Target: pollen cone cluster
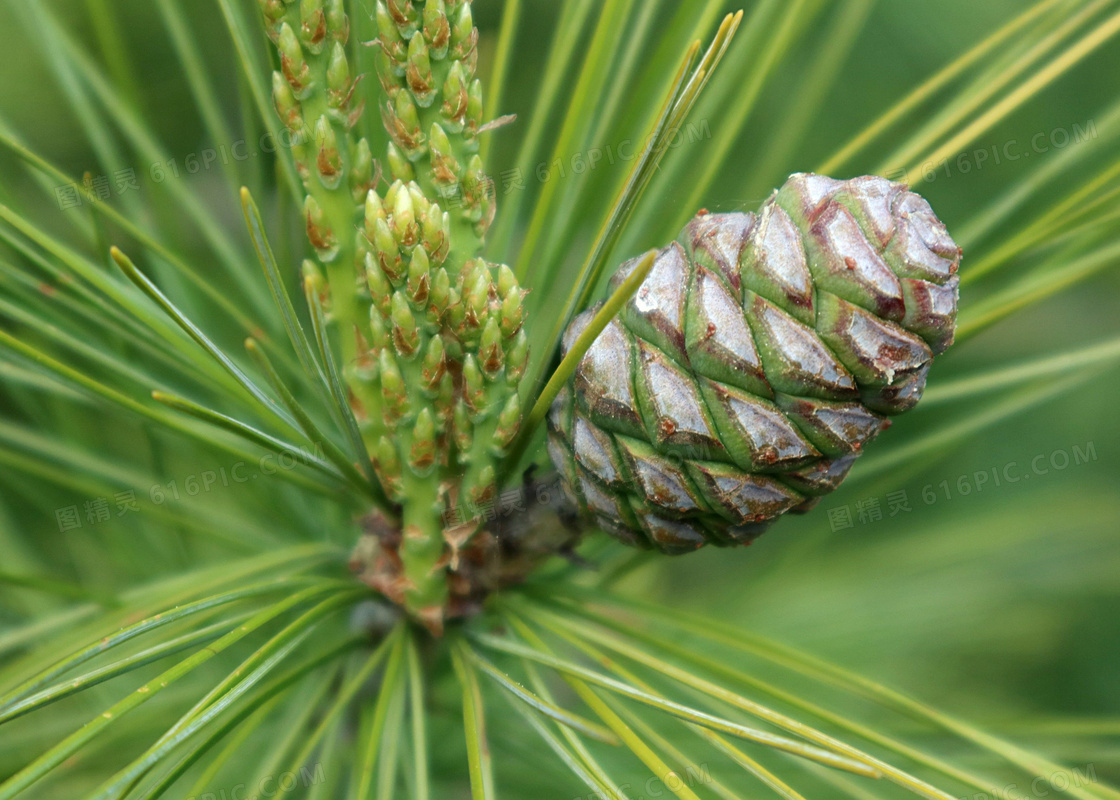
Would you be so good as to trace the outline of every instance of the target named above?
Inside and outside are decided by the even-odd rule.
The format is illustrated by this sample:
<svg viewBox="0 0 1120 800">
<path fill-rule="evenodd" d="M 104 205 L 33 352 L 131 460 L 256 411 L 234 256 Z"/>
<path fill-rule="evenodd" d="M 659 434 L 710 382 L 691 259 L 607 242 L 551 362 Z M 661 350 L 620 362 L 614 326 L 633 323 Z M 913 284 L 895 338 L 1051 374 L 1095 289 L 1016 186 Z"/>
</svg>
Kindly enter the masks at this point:
<svg viewBox="0 0 1120 800">
<path fill-rule="evenodd" d="M 303 216 L 317 259 L 304 262 L 304 283 L 339 329 L 350 402 L 382 488 L 399 513 L 374 525 L 379 542 L 358 566 L 375 586 L 438 631 L 448 611 L 449 591 L 460 556 L 484 524 L 476 509 L 496 500 L 496 468 L 519 428 L 523 413 L 517 390 L 529 356 L 523 325 L 523 293 L 510 268 L 488 263 L 479 256 L 494 213 L 493 190 L 478 153 L 483 110 L 482 88 L 475 76 L 478 36 L 467 0 L 384 0 L 375 4 L 378 37 L 369 43 L 382 89 L 380 115 L 390 139 L 383 161 L 374 159 L 367 141 L 353 135 L 364 108 L 346 48 L 350 30 L 342 0 L 260 0 L 268 32 L 278 48 L 281 68 L 273 78 L 273 103 L 291 136 L 293 156 L 306 193 Z"/>
<path fill-rule="evenodd" d="M 478 140 L 483 117 L 483 94 L 481 82 L 476 78 L 478 31 L 474 26 L 470 3 L 463 0 L 428 0 L 424 3 L 407 0 L 379 0 L 376 6 L 378 37 L 374 42 L 379 75 L 385 98 L 380 115 L 391 140 L 386 157 L 392 177 L 406 181 L 416 179 L 426 195 L 440 199 L 446 209 L 454 207 L 453 223 L 460 232 L 456 247 L 466 248 L 483 239 L 495 215 L 492 186 L 483 169 Z"/>
<path fill-rule="evenodd" d="M 453 241 L 451 215 L 426 197 L 417 182 L 394 182 L 382 196 L 374 189 L 367 194 L 361 235 L 365 283 L 370 301 L 366 327 L 358 332 L 361 357 L 348 374 L 355 412 L 373 458 L 374 469 L 389 499 L 401 506 L 401 530 L 384 539 L 374 582 L 378 590 L 421 615 L 436 628 L 446 611 L 448 570 L 457 568 L 457 553 L 481 527 L 472 510 L 495 501 L 497 493 L 495 468 L 519 430 L 523 411 L 517 389 L 530 355 L 523 324 L 523 294 L 511 270 L 473 257 L 456 269 L 449 256 L 449 242 Z"/>
<path fill-rule="evenodd" d="M 757 213 L 698 214 L 658 257 L 643 286 L 593 344 L 549 414 L 549 452 L 573 501 L 602 528 L 628 544 L 675 554 L 710 545 L 746 545 L 784 513 L 806 510 L 839 485 L 868 441 L 919 401 L 933 357 L 952 344 L 957 310 L 959 249 L 925 200 L 902 185 L 872 176 L 840 181 L 812 174 L 796 174 Z M 593 308 L 576 319 L 565 334 L 568 348 L 594 315 Z M 637 262 L 623 264 L 613 280 L 617 286 Z"/>
<path fill-rule="evenodd" d="M 523 373 L 528 353 L 522 322 L 522 292 L 508 267 L 491 265 L 479 259 L 469 260 L 453 278 L 446 265 L 450 223 L 449 215 L 424 197 L 417 184 L 397 182 L 382 197 L 372 190 L 366 199 L 364 234 L 371 247 L 365 255 L 365 276 L 371 300 L 362 371 L 356 371 L 353 382 L 367 382 L 366 394 L 376 394 L 379 416 L 361 415 L 366 431 L 378 431 L 374 458 L 377 471 L 391 499 L 401 502 L 405 467 L 417 477 L 425 477 L 438 467 L 480 466 L 468 490 L 476 503 L 493 494 L 493 466 L 486 461 L 500 457 L 517 431 L 521 413 L 515 389 Z M 491 421 L 484 438 L 476 436 L 476 424 Z M 458 451 L 457 465 L 448 458 L 453 450 Z"/>
</svg>

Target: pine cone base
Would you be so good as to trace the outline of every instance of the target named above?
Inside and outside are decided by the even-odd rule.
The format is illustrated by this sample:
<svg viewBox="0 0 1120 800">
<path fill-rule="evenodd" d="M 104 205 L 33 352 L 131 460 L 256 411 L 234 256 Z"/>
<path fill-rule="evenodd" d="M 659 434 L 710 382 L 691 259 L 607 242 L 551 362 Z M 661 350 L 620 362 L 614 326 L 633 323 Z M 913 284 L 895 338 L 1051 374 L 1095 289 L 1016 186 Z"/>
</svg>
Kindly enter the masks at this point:
<svg viewBox="0 0 1120 800">
<path fill-rule="evenodd" d="M 473 616 L 481 611 L 487 598 L 501 589 L 521 584 L 543 564 L 555 556 L 573 558 L 582 530 L 566 497 L 556 489 L 555 476 L 540 480 L 527 473 L 520 488 L 502 492 L 502 508 L 495 508 L 487 518 L 473 518 L 443 530 L 446 549 L 438 568 L 447 589 L 446 603 L 416 616 L 435 635 L 441 635 L 448 621 Z M 405 607 L 411 586 L 402 554 L 403 534 L 399 525 L 392 523 L 381 512 L 372 512 L 362 519 L 363 534 L 350 556 L 350 569 L 360 580 L 397 605 Z"/>
<path fill-rule="evenodd" d="M 707 545 L 747 545 L 784 513 L 806 511 L 839 486 L 866 444 L 920 400 L 932 360 L 953 342 L 961 251 L 925 200 L 904 186 L 873 176 L 841 181 L 810 174 L 795 174 L 756 213 L 698 214 L 672 243 L 660 251 L 645 283 L 590 348 L 549 414 L 549 453 L 571 498 L 584 515 L 627 544 L 678 554 Z M 575 319 L 565 334 L 565 352 L 599 309 L 593 307 Z M 639 261 L 623 263 L 611 282 L 616 287 Z"/>
</svg>

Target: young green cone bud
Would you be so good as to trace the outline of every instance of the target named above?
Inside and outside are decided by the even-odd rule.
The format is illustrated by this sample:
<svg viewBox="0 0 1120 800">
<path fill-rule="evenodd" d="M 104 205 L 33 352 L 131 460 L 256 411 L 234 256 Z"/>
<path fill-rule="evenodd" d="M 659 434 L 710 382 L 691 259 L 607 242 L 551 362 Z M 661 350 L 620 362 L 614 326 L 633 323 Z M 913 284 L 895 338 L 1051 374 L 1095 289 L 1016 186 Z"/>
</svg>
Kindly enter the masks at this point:
<svg viewBox="0 0 1120 800">
<path fill-rule="evenodd" d="M 471 412 L 464 401 L 460 400 L 453 409 L 453 419 L 452 426 L 454 442 L 460 454 L 460 461 L 465 463 L 468 459 L 473 443 L 473 424 L 471 418 Z"/>
<path fill-rule="evenodd" d="M 489 192 L 488 177 L 484 174 L 481 158 L 476 154 L 470 160 L 462 182 L 463 205 L 467 218 L 472 222 L 478 223 L 482 220 L 487 210 L 489 201 Z"/>
<path fill-rule="evenodd" d="M 473 273 L 473 282 L 469 285 L 464 282 L 464 300 L 466 315 L 464 319 L 461 334 L 461 338 L 465 344 L 474 345 L 478 340 L 478 336 L 488 317 L 487 313 L 490 300 L 491 281 L 485 266 L 482 262 L 478 262 L 481 266 Z"/>
<path fill-rule="evenodd" d="M 392 178 L 396 181 L 411 182 L 415 177 L 415 173 L 412 165 L 395 144 L 390 142 L 387 147 L 387 158 Z"/>
<path fill-rule="evenodd" d="M 402 35 L 408 38 L 414 34 L 418 27 L 420 20 L 419 14 L 415 9 L 411 0 L 386 0 L 387 9 L 394 22 L 400 30 Z"/>
<path fill-rule="evenodd" d="M 259 0 L 259 4 L 265 17 L 269 22 L 274 24 L 285 16 L 286 10 L 284 0 Z"/>
<path fill-rule="evenodd" d="M 417 474 L 422 476 L 430 473 L 435 464 L 437 438 L 435 421 L 430 409 L 424 408 L 419 413 L 412 431 L 412 443 L 409 456 L 409 467 Z"/>
<path fill-rule="evenodd" d="M 430 263 L 426 251 L 421 247 L 416 247 L 413 251 L 409 266 L 407 289 L 409 298 L 414 307 L 421 309 L 425 308 L 430 292 Z"/>
<path fill-rule="evenodd" d="M 480 471 L 477 485 L 471 488 L 469 493 L 471 503 L 475 505 L 482 505 L 492 500 L 496 494 L 495 471 L 493 465 L 488 465 Z"/>
<path fill-rule="evenodd" d="M 309 195 L 305 197 L 304 208 L 304 213 L 308 238 L 318 254 L 321 261 L 328 263 L 334 260 L 338 253 L 338 243 L 333 230 L 330 226 L 323 210 L 313 196 Z"/>
<path fill-rule="evenodd" d="M 349 98 L 352 85 L 349 64 L 345 49 L 341 43 L 336 42 L 332 47 L 327 69 L 328 103 L 332 109 L 343 109 L 346 105 Z"/>
<path fill-rule="evenodd" d="M 398 246 L 402 248 L 413 247 L 419 239 L 419 228 L 416 223 L 415 210 L 412 194 L 406 188 L 402 188 L 395 193 L 395 200 L 390 221 L 390 229 Z"/>
<path fill-rule="evenodd" d="M 409 91 L 400 91 L 389 104 L 383 107 L 383 121 L 387 131 L 395 144 L 410 162 L 422 157 L 426 151 L 426 141 L 421 125 L 416 103 Z"/>
<path fill-rule="evenodd" d="M 420 344 L 420 336 L 417 324 L 408 299 L 403 292 L 397 290 L 392 297 L 390 315 L 393 324 L 392 335 L 392 340 L 397 353 L 402 359 L 409 359 L 416 354 Z"/>
<path fill-rule="evenodd" d="M 530 352 L 526 331 L 522 330 L 517 333 L 508 349 L 506 373 L 507 381 L 511 386 L 518 386 L 527 366 Z"/>
<path fill-rule="evenodd" d="M 343 179 L 343 165 L 336 135 L 332 126 L 326 116 L 321 116 L 317 123 L 315 131 L 316 151 L 316 166 L 320 181 L 326 189 L 335 189 Z"/>
<path fill-rule="evenodd" d="M 354 154 L 349 176 L 349 183 L 351 190 L 351 195 L 355 203 L 359 205 L 363 203 L 364 199 L 374 186 L 374 159 L 367 139 L 363 138 L 358 141 Z"/>
<path fill-rule="evenodd" d="M 300 16 L 301 20 L 300 39 L 311 54 L 319 54 L 322 50 L 323 44 L 327 36 L 327 23 L 322 0 L 300 0 Z"/>
<path fill-rule="evenodd" d="M 508 339 L 515 335 L 521 329 L 524 319 L 524 311 L 522 303 L 522 293 L 518 288 L 505 295 L 501 311 L 501 331 L 503 336 Z"/>
<path fill-rule="evenodd" d="M 384 489 L 391 499 L 399 500 L 402 493 L 401 477 L 402 467 L 396 445 L 389 438 L 382 436 L 377 445 L 373 459 L 375 471 Z"/>
<path fill-rule="evenodd" d="M 326 0 L 325 9 L 327 21 L 328 35 L 336 42 L 343 45 L 347 44 L 350 30 L 349 19 L 345 12 L 345 0 Z"/>
<path fill-rule="evenodd" d="M 454 407 L 456 403 L 454 381 L 449 373 L 444 371 L 436 389 L 433 404 L 436 414 L 442 425 L 446 425 L 451 420 Z"/>
<path fill-rule="evenodd" d="M 308 88 L 310 81 L 310 70 L 304 59 L 302 48 L 299 40 L 290 25 L 285 22 L 280 26 L 277 44 L 281 61 L 281 71 L 297 98 L 301 98 Z"/>
<path fill-rule="evenodd" d="M 425 390 L 435 393 L 439 388 L 445 375 L 447 362 L 445 348 L 442 337 L 437 335 L 431 338 L 425 353 L 422 365 L 422 376 Z"/>
<path fill-rule="evenodd" d="M 505 298 L 520 289 L 515 275 L 513 271 L 508 265 L 503 264 L 498 266 L 497 285 L 498 297 Z"/>
<path fill-rule="evenodd" d="M 407 45 L 385 3 L 380 0 L 376 5 L 375 14 L 381 48 L 402 71 L 407 52 Z"/>
<path fill-rule="evenodd" d="M 426 41 L 431 51 L 431 57 L 437 60 L 442 60 L 446 56 L 451 34 L 449 22 L 443 0 L 426 0 L 422 18 L 422 30 Z"/>
<path fill-rule="evenodd" d="M 412 197 L 416 215 L 418 219 L 422 218 L 427 212 L 431 204 L 427 196 L 417 183 L 410 182 L 404 185 Z"/>
<path fill-rule="evenodd" d="M 450 133 L 460 133 L 465 129 L 469 103 L 469 83 L 462 62 L 456 60 L 450 69 L 442 91 L 444 101 L 441 107 L 441 116 L 443 120 L 443 127 Z"/>
<path fill-rule="evenodd" d="M 381 350 L 390 346 L 390 334 L 383 318 L 376 308 L 371 307 L 369 331 L 369 354 L 372 358 L 377 359 L 376 365 L 379 370 L 379 358 Z"/>
<path fill-rule="evenodd" d="M 384 348 L 379 355 L 379 361 L 382 401 L 382 411 L 385 424 L 390 427 L 394 426 L 410 412 L 410 402 L 407 388 L 395 358 L 389 348 Z"/>
<path fill-rule="evenodd" d="M 449 215 L 442 211 L 438 203 L 432 203 L 422 221 L 422 234 L 424 247 L 428 251 L 431 262 L 435 265 L 442 265 L 449 252 L 451 236 Z"/>
<path fill-rule="evenodd" d="M 455 15 L 450 34 L 450 57 L 456 60 L 463 60 L 474 50 L 477 40 L 477 31 L 474 30 L 474 26 L 470 3 L 463 3 Z"/>
<path fill-rule="evenodd" d="M 517 394 L 512 394 L 499 414 L 498 423 L 493 438 L 491 448 L 494 454 L 501 457 L 516 436 L 520 428 L 522 419 L 522 410 L 520 400 Z"/>
<path fill-rule="evenodd" d="M 422 108 L 428 108 L 434 100 L 436 95 L 436 88 L 427 44 L 422 33 L 418 32 L 410 40 L 407 53 L 406 79 L 417 104 Z"/>
<path fill-rule="evenodd" d="M 381 198 L 378 194 L 375 189 L 371 187 L 369 191 L 365 194 L 364 214 L 363 215 L 366 234 L 368 239 L 372 241 L 374 237 L 373 228 L 374 223 L 379 219 L 387 222 L 388 216 Z"/>
<path fill-rule="evenodd" d="M 490 317 L 487 321 L 480 338 L 479 349 L 479 363 L 485 377 L 489 380 L 494 380 L 504 367 L 504 352 L 502 342 L 502 333 L 498 322 L 494 317 Z"/>
<path fill-rule="evenodd" d="M 464 360 L 462 371 L 463 385 L 463 398 L 470 410 L 476 414 L 484 410 L 485 390 L 485 381 L 482 370 L 478 367 L 478 363 L 473 355 L 468 354 Z"/>
<path fill-rule="evenodd" d="M 430 130 L 429 139 L 429 146 L 433 181 L 439 189 L 446 191 L 449 187 L 458 186 L 460 166 L 456 160 L 450 140 L 440 123 L 433 123 Z"/>
<path fill-rule="evenodd" d="M 441 268 L 435 272 L 429 297 L 429 319 L 433 322 L 437 322 L 442 318 L 448 307 L 451 295 L 450 279 L 446 270 Z"/>
<path fill-rule="evenodd" d="M 272 72 L 272 93 L 274 105 L 278 115 L 287 129 L 293 133 L 298 133 L 303 129 L 302 109 L 288 82 L 280 72 Z"/>
<path fill-rule="evenodd" d="M 371 232 L 367 224 L 367 236 L 374 249 L 374 254 L 380 269 L 394 286 L 400 285 L 403 279 L 406 268 L 401 256 L 397 241 L 389 227 L 388 223 L 385 219 L 375 218 Z"/>
<path fill-rule="evenodd" d="M 484 109 L 484 99 L 481 81 L 477 79 L 471 83 L 468 92 L 468 102 L 466 111 L 465 130 L 469 136 L 473 137 L 481 126 Z"/>
</svg>

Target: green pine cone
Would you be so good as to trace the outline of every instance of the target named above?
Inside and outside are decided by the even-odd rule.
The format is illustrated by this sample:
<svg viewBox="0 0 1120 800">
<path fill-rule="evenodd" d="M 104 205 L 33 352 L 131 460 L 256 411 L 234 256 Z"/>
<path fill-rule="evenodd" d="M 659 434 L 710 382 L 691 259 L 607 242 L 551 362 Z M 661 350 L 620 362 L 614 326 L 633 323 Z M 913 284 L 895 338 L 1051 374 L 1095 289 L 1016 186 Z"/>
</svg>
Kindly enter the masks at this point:
<svg viewBox="0 0 1120 800">
<path fill-rule="evenodd" d="M 911 409 L 920 399 L 932 359 L 952 344 L 957 310 L 960 249 L 925 200 L 902 185 L 869 175 L 844 182 L 813 174 L 795 174 L 754 214 L 698 214 L 675 241 L 662 250 L 642 287 L 594 343 L 549 414 L 549 451 L 570 496 L 584 514 L 625 543 L 680 554 L 703 546 L 748 544 L 786 511 L 805 511 L 840 484 L 866 443 L 889 425 L 888 417 Z M 565 350 L 591 320 L 595 308 L 574 319 L 565 336 Z M 636 264 L 637 259 L 621 266 L 612 283 L 619 284 Z"/>
</svg>

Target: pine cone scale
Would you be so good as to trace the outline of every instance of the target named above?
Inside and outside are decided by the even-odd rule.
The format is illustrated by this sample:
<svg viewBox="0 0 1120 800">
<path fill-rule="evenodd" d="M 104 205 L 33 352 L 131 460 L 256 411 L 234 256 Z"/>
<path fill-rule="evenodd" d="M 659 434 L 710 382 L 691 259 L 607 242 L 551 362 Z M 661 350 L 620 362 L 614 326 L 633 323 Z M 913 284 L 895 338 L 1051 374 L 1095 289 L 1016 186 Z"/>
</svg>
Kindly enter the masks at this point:
<svg viewBox="0 0 1120 800">
<path fill-rule="evenodd" d="M 697 385 L 688 377 L 683 368 L 645 341 L 637 340 L 638 374 L 636 384 L 639 407 L 643 412 L 642 417 L 646 422 L 648 438 L 663 452 L 710 453 L 713 457 L 725 452 Z"/>
<path fill-rule="evenodd" d="M 778 406 L 787 417 L 792 420 L 804 436 L 825 456 L 833 458 L 861 451 L 863 446 L 881 431 L 884 419 L 859 403 L 840 403 L 781 395 L 778 399 Z"/>
<path fill-rule="evenodd" d="M 766 472 L 797 468 L 819 457 L 820 453 L 804 439 L 776 405 L 769 401 L 737 390 L 730 389 L 708 382 L 706 388 L 732 463 L 749 472 Z"/>
<path fill-rule="evenodd" d="M 702 462 L 689 465 L 690 471 L 697 483 L 707 488 L 709 496 L 717 501 L 715 510 L 733 525 L 744 525 L 761 522 L 774 518 L 798 505 L 805 498 L 773 477 L 744 473 L 728 465 Z"/>
<path fill-rule="evenodd" d="M 748 320 L 761 350 L 765 372 L 774 390 L 790 394 L 823 397 L 856 397 L 858 393 L 856 382 L 839 358 L 821 341 L 816 330 L 798 321 L 772 303 L 749 292 L 746 302 Z"/>
<path fill-rule="evenodd" d="M 576 392 L 583 408 L 597 424 L 607 430 L 630 435 L 644 435 L 645 428 L 636 406 L 631 376 L 633 359 L 631 341 L 618 322 L 614 321 L 601 333 L 583 361 L 575 378 Z M 582 316 L 569 330 L 572 342 L 590 320 L 591 316 Z"/>
<path fill-rule="evenodd" d="M 773 396 L 773 390 L 769 383 L 758 351 L 741 306 L 713 271 L 697 266 L 696 281 L 690 297 L 687 316 L 686 348 L 691 365 L 700 373 L 761 396 Z"/>
<path fill-rule="evenodd" d="M 687 364 L 683 323 L 685 315 L 685 302 L 688 296 L 689 261 L 683 247 L 678 242 L 673 242 L 659 253 L 652 269 L 625 312 L 628 327 L 642 338 L 652 343 L 681 362 Z"/>
<path fill-rule="evenodd" d="M 833 294 L 870 311 L 880 318 L 895 321 L 901 320 L 904 310 L 900 281 L 886 262 L 867 240 L 866 235 L 846 208 L 838 204 L 830 207 L 808 230 L 807 240 L 811 263 L 814 267 L 813 276 L 819 290 Z"/>
<path fill-rule="evenodd" d="M 782 474 L 779 479 L 786 486 L 808 497 L 819 497 L 836 490 L 846 477 L 860 452 L 854 452 L 848 455 L 833 459 L 821 461 L 807 468 Z"/>
<path fill-rule="evenodd" d="M 696 264 L 722 276 L 736 292 L 741 289 L 740 256 L 749 242 L 758 220 L 754 214 L 735 213 L 714 215 L 710 214 L 698 215 L 686 226 L 679 240 L 688 254 Z"/>
<path fill-rule="evenodd" d="M 770 203 L 763 209 L 757 240 L 751 242 L 743 263 L 751 266 L 744 271 L 743 280 L 745 288 L 777 305 L 788 309 L 799 322 L 811 326 L 815 319 L 815 295 L 813 277 L 810 272 L 801 233 L 788 215 L 780 206 Z"/>
</svg>

